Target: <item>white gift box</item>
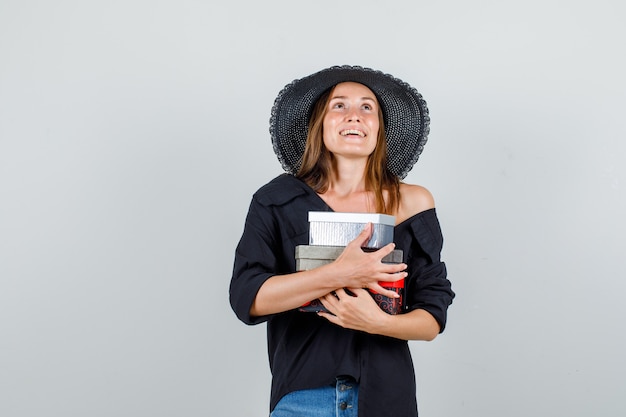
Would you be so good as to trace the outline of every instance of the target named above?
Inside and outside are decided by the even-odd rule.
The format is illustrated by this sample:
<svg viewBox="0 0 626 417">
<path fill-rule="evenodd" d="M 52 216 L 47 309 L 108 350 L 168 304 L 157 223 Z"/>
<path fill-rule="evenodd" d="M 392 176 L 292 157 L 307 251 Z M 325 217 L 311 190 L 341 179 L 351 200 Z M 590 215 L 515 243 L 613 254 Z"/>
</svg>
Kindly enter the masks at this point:
<svg viewBox="0 0 626 417">
<path fill-rule="evenodd" d="M 382 214 L 364 213 L 326 212 L 317 212 L 311 211 L 309 214 L 309 244 L 316 246 L 345 246 L 357 237 L 368 223 L 373 223 L 373 229 L 371 237 L 364 247 L 374 249 L 378 249 L 393 241 L 393 233 L 395 225 L 395 216 Z"/>
</svg>

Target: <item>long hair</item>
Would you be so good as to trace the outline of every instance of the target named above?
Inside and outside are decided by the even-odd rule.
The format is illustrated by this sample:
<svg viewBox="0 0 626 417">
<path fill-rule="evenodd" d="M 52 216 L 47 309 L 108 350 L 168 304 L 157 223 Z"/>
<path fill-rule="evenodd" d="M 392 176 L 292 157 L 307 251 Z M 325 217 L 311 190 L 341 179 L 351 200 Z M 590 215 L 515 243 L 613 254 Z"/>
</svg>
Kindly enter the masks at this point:
<svg viewBox="0 0 626 417">
<path fill-rule="evenodd" d="M 332 166 L 332 155 L 324 145 L 323 136 L 323 122 L 328 109 L 328 104 L 332 95 L 334 87 L 323 94 L 316 102 L 310 119 L 306 143 L 300 167 L 296 176 L 317 192 L 322 194 L 328 190 Z M 394 214 L 399 204 L 399 178 L 387 169 L 387 148 L 383 114 L 380 104 L 378 108 L 379 128 L 376 146 L 373 153 L 369 157 L 366 165 L 365 180 L 365 190 L 374 192 L 376 213 Z"/>
</svg>

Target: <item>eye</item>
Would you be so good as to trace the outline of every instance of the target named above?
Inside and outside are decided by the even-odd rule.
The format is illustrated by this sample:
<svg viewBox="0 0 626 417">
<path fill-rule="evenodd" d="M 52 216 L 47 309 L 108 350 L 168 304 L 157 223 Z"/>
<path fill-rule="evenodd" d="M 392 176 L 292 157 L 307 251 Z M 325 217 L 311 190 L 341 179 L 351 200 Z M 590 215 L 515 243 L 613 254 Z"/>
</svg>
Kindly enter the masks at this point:
<svg viewBox="0 0 626 417">
<path fill-rule="evenodd" d="M 333 108 L 338 109 L 342 109 L 346 106 L 341 102 L 337 102 L 333 104 Z"/>
<path fill-rule="evenodd" d="M 363 109 L 367 110 L 371 110 L 373 109 L 371 105 L 369 104 L 364 104 L 363 107 Z"/>
</svg>

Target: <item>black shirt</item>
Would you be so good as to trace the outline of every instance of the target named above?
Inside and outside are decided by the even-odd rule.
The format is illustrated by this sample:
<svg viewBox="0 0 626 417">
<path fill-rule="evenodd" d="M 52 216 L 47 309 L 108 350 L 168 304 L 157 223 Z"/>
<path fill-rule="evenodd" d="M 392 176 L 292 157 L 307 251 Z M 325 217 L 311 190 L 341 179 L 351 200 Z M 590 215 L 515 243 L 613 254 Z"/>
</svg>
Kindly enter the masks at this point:
<svg viewBox="0 0 626 417">
<path fill-rule="evenodd" d="M 230 299 L 233 310 L 244 323 L 255 324 L 267 321 L 268 352 L 272 379 L 270 411 L 286 393 L 298 390 L 315 388 L 334 383 L 337 376 L 350 375 L 359 382 L 359 417 L 417 417 L 414 369 L 407 341 L 342 328 L 314 314 L 294 310 L 263 317 L 250 317 L 250 308 L 259 289 L 270 276 L 295 272 L 295 246 L 308 244 L 308 211 L 331 211 L 330 207 L 309 187 L 292 175 L 283 174 L 261 188 L 254 194 L 245 223 L 243 234 L 236 250 L 233 274 L 230 287 Z M 405 281 L 405 310 L 424 309 L 436 318 L 442 332 L 445 326 L 447 309 L 454 297 L 444 264 L 440 259 L 443 238 L 434 208 L 415 215 L 396 226 L 394 232 L 395 248 L 403 250 L 409 274 Z"/>
</svg>

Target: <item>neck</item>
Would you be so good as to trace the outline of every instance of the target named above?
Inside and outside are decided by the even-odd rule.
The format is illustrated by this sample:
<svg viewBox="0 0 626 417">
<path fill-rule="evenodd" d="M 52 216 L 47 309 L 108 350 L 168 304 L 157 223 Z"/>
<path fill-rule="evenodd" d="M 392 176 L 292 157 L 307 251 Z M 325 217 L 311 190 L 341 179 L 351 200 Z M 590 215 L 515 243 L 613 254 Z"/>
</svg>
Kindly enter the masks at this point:
<svg viewBox="0 0 626 417">
<path fill-rule="evenodd" d="M 366 160 L 335 160 L 333 172 L 331 173 L 329 186 L 328 190 L 341 195 L 347 195 L 354 192 L 361 192 L 366 191 L 365 174 Z"/>
</svg>

